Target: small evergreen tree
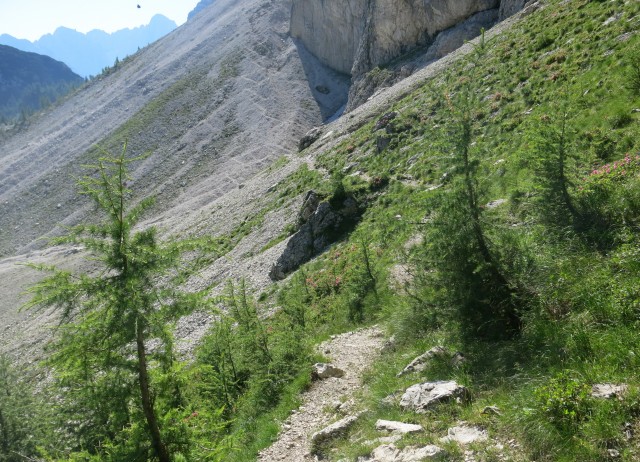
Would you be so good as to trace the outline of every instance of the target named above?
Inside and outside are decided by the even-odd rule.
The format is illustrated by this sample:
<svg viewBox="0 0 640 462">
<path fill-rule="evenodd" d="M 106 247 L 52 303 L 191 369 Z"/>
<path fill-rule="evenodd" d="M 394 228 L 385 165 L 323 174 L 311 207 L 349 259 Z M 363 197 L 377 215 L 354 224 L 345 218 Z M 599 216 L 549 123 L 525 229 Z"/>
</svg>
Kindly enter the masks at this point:
<svg viewBox="0 0 640 462">
<path fill-rule="evenodd" d="M 491 241 L 489 232 L 490 227 L 483 218 L 482 189 L 478 181 L 479 160 L 481 152 L 477 152 L 474 141 L 478 131 L 475 116 L 480 107 L 480 103 L 469 82 L 481 78 L 475 71 L 486 51 L 486 44 L 483 33 L 473 55 L 468 75 L 459 81 L 455 92 L 445 95 L 445 104 L 449 108 L 448 141 L 442 147 L 450 161 L 446 175 L 448 185 L 435 195 L 432 215 L 428 225 L 422 267 L 416 282 L 428 286 L 422 295 L 419 290 L 412 293 L 413 303 L 417 304 L 416 313 L 419 319 L 436 324 L 440 322 L 431 303 L 425 301 L 433 297 L 457 314 L 462 329 L 472 336 L 491 337 L 512 337 L 521 330 L 521 317 L 519 303 L 520 293 L 515 284 L 506 277 L 507 272 L 498 251 Z"/>
<path fill-rule="evenodd" d="M 126 143 L 119 157 L 101 157 L 93 168 L 98 175 L 85 177 L 79 183 L 82 192 L 93 200 L 107 218 L 98 224 L 83 224 L 70 228 L 67 235 L 54 239 L 55 244 L 80 244 L 89 252 L 99 268 L 89 274 L 77 274 L 54 267 L 32 266 L 51 274 L 28 290 L 32 297 L 27 308 L 57 307 L 61 309 L 63 333 L 51 361 L 70 406 L 74 408 L 81 446 L 93 453 L 106 444 L 126 446 L 126 454 L 114 450 L 111 457 L 150 458 L 165 462 L 173 460 L 172 453 L 188 450 L 184 435 L 186 430 L 178 424 L 185 419 L 164 419 L 186 407 L 176 373 L 171 328 L 180 317 L 210 302 L 205 292 L 185 293 L 178 288 L 193 260 L 187 265 L 182 256 L 187 252 L 202 248 L 203 241 L 187 241 L 159 242 L 155 227 L 134 230 L 142 214 L 153 202 L 150 198 L 130 206 L 128 165 L 138 159 L 126 159 Z M 129 436 L 121 437 L 122 428 L 129 428 Z M 131 442 L 131 435 L 137 435 L 140 441 Z"/>
</svg>

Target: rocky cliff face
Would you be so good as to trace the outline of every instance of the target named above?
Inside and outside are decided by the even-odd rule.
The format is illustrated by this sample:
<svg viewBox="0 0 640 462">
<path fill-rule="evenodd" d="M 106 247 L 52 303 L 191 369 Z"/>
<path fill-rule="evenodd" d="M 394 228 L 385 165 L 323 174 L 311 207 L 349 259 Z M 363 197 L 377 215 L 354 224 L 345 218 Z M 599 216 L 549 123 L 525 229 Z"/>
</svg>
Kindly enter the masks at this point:
<svg viewBox="0 0 640 462">
<path fill-rule="evenodd" d="M 476 13 L 499 7 L 499 0 L 299 0 L 293 0 L 291 22 L 291 35 L 302 42 L 309 51 L 330 67 L 338 71 L 355 77 L 389 61 L 416 46 L 425 45 L 432 41 L 437 33 L 454 26 Z"/>
</svg>

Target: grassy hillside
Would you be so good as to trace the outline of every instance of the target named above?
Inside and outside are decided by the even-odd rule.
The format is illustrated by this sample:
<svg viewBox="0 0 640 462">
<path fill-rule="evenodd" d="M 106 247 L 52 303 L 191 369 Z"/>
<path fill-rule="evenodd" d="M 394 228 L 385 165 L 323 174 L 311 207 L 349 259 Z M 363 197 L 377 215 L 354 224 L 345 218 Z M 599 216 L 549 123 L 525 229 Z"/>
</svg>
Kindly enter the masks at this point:
<svg viewBox="0 0 640 462">
<path fill-rule="evenodd" d="M 333 460 L 370 454 L 376 418 L 396 418 L 421 424 L 432 431 L 425 437 L 412 437 L 410 442 L 436 443 L 455 422 L 462 420 L 484 426 L 515 460 L 637 460 L 640 456 L 637 436 L 638 416 L 638 236 L 640 172 L 638 127 L 640 46 L 637 35 L 640 7 L 632 2 L 550 1 L 504 35 L 476 45 L 476 51 L 395 105 L 390 116 L 376 118 L 317 159 L 317 166 L 342 182 L 348 194 L 360 196 L 369 204 L 361 222 L 348 238 L 310 265 L 281 292 L 285 308 L 289 294 L 311 292 L 306 315 L 317 323 L 314 331 L 352 319 L 384 323 L 399 340 L 399 350 L 384 357 L 369 378 L 370 394 L 363 399 L 370 412 L 329 455 Z M 468 407 L 448 406 L 426 415 L 417 415 L 383 403 L 382 399 L 420 381 L 454 379 L 470 388 L 474 403 Z M 436 345 L 463 352 L 467 360 L 460 368 L 440 362 L 422 373 L 396 378 L 396 374 L 413 358 Z M 628 384 L 624 399 L 601 400 L 588 395 L 596 383 Z M 364 247 L 375 263 L 375 285 L 362 268 Z M 497 449 L 480 450 L 479 460 L 495 460 Z M 481 412 L 488 405 L 498 405 L 501 415 L 486 415 Z M 463 460 L 462 450 L 451 446 L 452 460 Z M 481 231 L 488 256 L 477 241 Z"/>
<path fill-rule="evenodd" d="M 637 440 L 624 438 L 624 424 L 637 425 L 637 355 L 638 150 L 637 92 L 638 50 L 638 6 L 621 2 L 549 2 L 544 9 L 529 16 L 514 31 L 478 46 L 476 55 L 463 61 L 397 105 L 390 136 L 375 130 L 373 121 L 337 149 L 322 155 L 319 162 L 336 173 L 352 162 L 370 178 L 390 176 L 389 186 L 374 202 L 350 240 L 367 238 L 381 253 L 380 266 L 386 259 L 409 266 L 412 278 L 405 295 L 386 305 L 371 306 L 402 340 L 401 350 L 386 359 L 371 376 L 370 420 L 394 414 L 442 433 L 453 421 L 464 420 L 485 425 L 493 436 L 507 440 L 515 437 L 525 460 L 604 460 L 613 448 L 626 460 L 637 460 Z M 396 380 L 395 374 L 414 356 L 437 344 L 464 352 L 469 361 L 461 368 L 442 365 L 419 375 L 424 379 L 455 379 L 471 388 L 475 403 L 466 409 L 450 408 L 424 418 L 388 410 L 379 399 L 420 380 L 416 376 Z M 465 201 L 465 173 L 471 173 L 480 225 L 492 259 L 488 262 L 474 244 L 473 212 Z M 585 396 L 593 383 L 629 383 L 631 391 L 623 401 L 598 401 Z M 503 415 L 488 417 L 479 412 L 487 405 L 498 405 Z M 389 136 L 390 147 L 378 153 L 376 138 Z M 407 250 L 406 241 L 421 235 L 422 243 Z M 517 328 L 504 315 L 508 309 L 518 318 Z M 346 177 L 355 188 L 363 175 Z M 361 447 L 343 449 L 349 453 L 368 452 Z M 469 165 L 462 164 L 462 154 L 468 147 Z M 493 269 L 505 279 L 495 283 Z"/>
<path fill-rule="evenodd" d="M 476 460 L 600 461 L 640 459 L 639 307 L 640 141 L 637 134 L 640 103 L 640 3 L 550 0 L 501 36 L 477 42 L 473 51 L 395 105 L 387 114 L 379 114 L 328 150 L 304 151 L 315 156 L 315 168 L 304 167 L 265 193 L 265 213 L 287 204 L 311 187 L 335 205 L 351 196 L 361 205 L 362 217 L 334 246 L 283 282 L 251 298 L 241 283 L 228 286 L 224 303 L 227 310 L 205 338 L 193 364 L 160 363 L 152 380 L 178 403 L 173 409 L 163 399 L 160 418 L 177 460 L 250 460 L 277 435 L 278 425 L 298 403 L 298 393 L 309 385 L 309 365 L 318 358 L 311 348 L 327 336 L 377 322 L 396 338 L 395 350 L 384 353 L 367 378 L 359 406 L 368 410 L 346 436 L 322 448 L 328 460 L 355 460 L 375 448 L 374 422 L 380 418 L 423 424 L 427 432 L 404 438 L 398 445 L 436 443 L 448 450 L 447 460 L 466 460 L 462 448 L 438 440 L 460 420 L 486 428 L 491 440 L 471 446 Z M 86 412 L 92 403 L 60 400 L 63 418 L 44 414 L 38 421 L 45 449 L 61 460 L 113 460 L 124 455 L 154 459 L 140 420 L 120 408 L 125 430 L 115 430 L 109 418 Z M 468 387 L 473 400 L 467 405 L 447 404 L 421 415 L 403 410 L 384 398 L 422 381 L 452 379 Z M 396 376 L 411 359 L 436 345 L 464 353 L 464 362 L 433 361 L 425 371 Z M 593 384 L 624 384 L 628 390 L 618 399 L 597 399 L 590 395 Z M 21 419 L 14 437 L 19 447 L 37 452 L 23 436 L 25 423 Z M 43 422 L 68 426 L 60 444 Z M 61 379 L 84 381 L 78 364 Z M 261 251 L 266 251 L 293 231 L 290 226 Z M 127 397 L 131 386 L 124 380 L 115 397 Z M 277 305 L 276 314 L 263 320 L 258 313 Z M 18 395 L 15 410 L 30 405 Z M 100 399 L 99 392 L 87 391 L 88 399 Z M 497 406 L 497 413 L 483 413 L 486 406 Z M 281 169 L 285 157 L 271 167 Z M 190 434 L 196 444 L 184 443 Z"/>
</svg>

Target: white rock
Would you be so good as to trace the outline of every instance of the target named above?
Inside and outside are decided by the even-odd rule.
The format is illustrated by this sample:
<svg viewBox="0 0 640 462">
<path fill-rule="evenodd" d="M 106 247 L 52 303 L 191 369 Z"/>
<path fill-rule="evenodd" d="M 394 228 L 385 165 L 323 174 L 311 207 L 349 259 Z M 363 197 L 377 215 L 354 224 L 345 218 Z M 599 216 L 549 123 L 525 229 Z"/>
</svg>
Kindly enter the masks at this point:
<svg viewBox="0 0 640 462">
<path fill-rule="evenodd" d="M 400 407 L 418 412 L 424 412 L 443 402 L 453 400 L 464 402 L 469 400 L 469 392 L 465 387 L 458 384 L 454 381 L 437 381 L 435 382 L 427 382 L 414 385 L 408 388 L 403 395 L 400 401 Z"/>
<path fill-rule="evenodd" d="M 447 355 L 447 350 L 441 346 L 437 346 L 432 348 L 426 352 L 415 358 L 399 373 L 396 375 L 399 377 L 408 373 L 414 372 L 418 372 L 423 370 L 427 367 L 429 360 L 435 357 L 439 356 L 443 356 Z"/>
<path fill-rule="evenodd" d="M 415 447 L 411 446 L 400 449 L 392 444 L 378 446 L 371 454 L 370 462 L 418 462 L 438 458 L 444 454 L 444 450 L 434 445 L 430 445 L 423 447 Z"/>
<path fill-rule="evenodd" d="M 621 399 L 628 390 L 628 385 L 624 384 L 617 384 L 606 383 L 602 384 L 593 384 L 592 389 L 591 396 L 597 398 L 602 398 L 606 399 L 611 398 L 617 398 Z"/>
<path fill-rule="evenodd" d="M 376 422 L 375 426 L 377 430 L 382 431 L 387 431 L 402 434 L 406 434 L 419 432 L 423 431 L 423 427 L 421 425 L 411 424 L 395 421 L 390 421 L 381 419 Z"/>
<path fill-rule="evenodd" d="M 441 438 L 441 442 L 449 442 L 453 441 L 463 445 L 481 441 L 486 441 L 488 438 L 487 431 L 479 428 L 463 425 L 454 427 L 448 429 L 448 436 Z"/>
</svg>

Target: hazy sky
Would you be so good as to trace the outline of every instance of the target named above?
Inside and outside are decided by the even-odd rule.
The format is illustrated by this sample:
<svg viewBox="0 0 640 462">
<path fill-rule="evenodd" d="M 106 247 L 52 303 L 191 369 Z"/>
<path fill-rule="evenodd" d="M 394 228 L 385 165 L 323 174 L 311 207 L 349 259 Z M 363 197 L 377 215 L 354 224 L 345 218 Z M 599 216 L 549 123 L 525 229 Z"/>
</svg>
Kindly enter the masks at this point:
<svg viewBox="0 0 640 462">
<path fill-rule="evenodd" d="M 33 41 L 48 33 L 52 33 L 58 27 L 63 26 L 85 33 L 95 28 L 110 32 L 125 28 L 132 28 L 149 23 L 152 16 L 156 14 L 162 14 L 180 25 L 186 21 L 188 14 L 200 0 L 0 0 L 0 34 L 6 33 L 18 38 L 24 38 Z"/>
</svg>

